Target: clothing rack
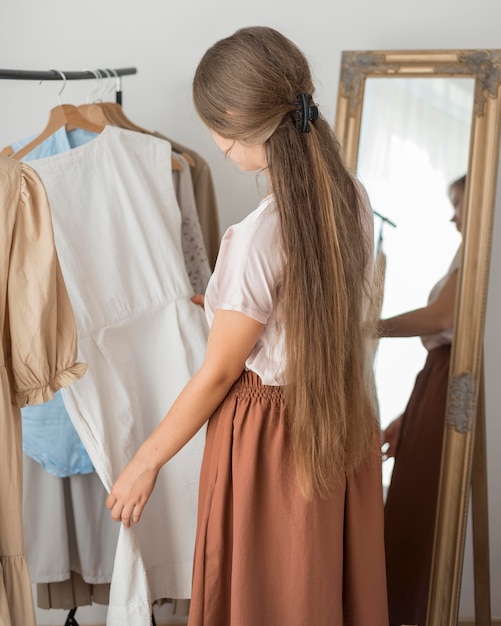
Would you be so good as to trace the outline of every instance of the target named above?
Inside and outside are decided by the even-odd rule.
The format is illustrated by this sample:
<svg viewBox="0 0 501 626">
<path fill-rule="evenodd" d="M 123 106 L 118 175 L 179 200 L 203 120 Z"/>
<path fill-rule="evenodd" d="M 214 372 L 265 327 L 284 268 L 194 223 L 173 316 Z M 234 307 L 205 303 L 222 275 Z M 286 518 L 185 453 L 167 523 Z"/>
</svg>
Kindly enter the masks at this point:
<svg viewBox="0 0 501 626">
<path fill-rule="evenodd" d="M 376 248 L 378 252 L 381 247 L 383 239 L 383 228 L 385 224 L 388 224 L 394 228 L 398 226 L 388 218 L 373 209 L 373 214 L 381 220 L 381 222 L 378 234 L 378 238 Z"/>
<path fill-rule="evenodd" d="M 64 71 L 58 70 L 39 71 L 7 69 L 0 69 L 0 79 L 7 80 L 40 81 L 59 81 L 82 80 L 106 78 L 114 78 L 117 80 L 116 97 L 116 102 L 121 105 L 122 100 L 121 77 L 129 75 L 137 74 L 137 69 L 133 67 L 101 70 Z M 79 626 L 75 616 L 78 607 L 74 607 L 69 612 L 64 626 Z M 155 620 L 152 614 L 152 625 L 155 626 Z"/>
<path fill-rule="evenodd" d="M 377 216 L 379 218 L 384 222 L 389 224 L 390 225 L 395 228 L 397 227 L 395 223 L 393 222 L 388 218 L 384 216 L 378 212 L 374 210 L 373 209 L 373 214 Z"/>
<path fill-rule="evenodd" d="M 29 70 L 0 69 L 0 79 L 13 80 L 53 81 L 79 80 L 105 78 L 110 78 L 115 77 L 118 81 L 118 87 L 116 91 L 116 102 L 122 105 L 121 77 L 128 75 L 133 75 L 137 73 L 137 69 L 134 67 L 100 70 L 63 71 L 59 70 L 33 71 Z"/>
</svg>

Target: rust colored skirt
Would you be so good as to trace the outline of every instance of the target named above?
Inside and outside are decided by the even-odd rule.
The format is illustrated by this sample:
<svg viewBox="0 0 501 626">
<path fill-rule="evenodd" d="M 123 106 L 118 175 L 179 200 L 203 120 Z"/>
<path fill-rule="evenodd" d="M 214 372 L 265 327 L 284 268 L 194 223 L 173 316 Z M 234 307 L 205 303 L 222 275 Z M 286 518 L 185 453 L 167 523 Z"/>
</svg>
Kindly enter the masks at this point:
<svg viewBox="0 0 501 626">
<path fill-rule="evenodd" d="M 446 405 L 450 355 L 450 344 L 430 351 L 422 371 L 418 375 L 404 414 L 394 468 L 385 506 L 385 541 L 390 623 L 394 625 L 407 624 L 425 625 L 432 555 Z"/>
<path fill-rule="evenodd" d="M 188 625 L 194 626 L 388 626 L 383 536 L 383 510 L 379 433 L 373 453 L 356 473 L 334 489 L 328 498 L 306 501 L 298 491 L 290 443 L 284 425 L 283 392 L 281 388 L 263 385 L 256 373 L 244 372 L 209 422 L 200 483 L 199 514 L 194 564 L 193 587 Z"/>
</svg>

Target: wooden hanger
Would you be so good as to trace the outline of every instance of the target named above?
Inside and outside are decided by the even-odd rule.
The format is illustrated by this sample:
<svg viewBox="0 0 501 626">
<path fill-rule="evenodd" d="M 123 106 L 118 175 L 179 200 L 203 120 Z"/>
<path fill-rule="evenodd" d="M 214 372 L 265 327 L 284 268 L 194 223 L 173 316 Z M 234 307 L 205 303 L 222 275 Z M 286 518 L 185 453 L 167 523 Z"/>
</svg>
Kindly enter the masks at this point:
<svg viewBox="0 0 501 626">
<path fill-rule="evenodd" d="M 104 101 L 96 104 L 103 110 L 105 116 L 109 118 L 112 124 L 122 128 L 139 132 L 153 136 L 158 137 L 157 134 L 142 127 L 131 121 L 125 114 L 121 105 L 117 102 Z M 114 73 L 117 81 L 115 88 L 115 94 L 121 90 L 120 83 L 120 78 L 114 69 L 103 69 L 101 70 L 91 71 L 98 79 L 103 78 L 102 74 L 106 74 L 110 79 Z M 172 151 L 182 156 L 190 166 L 195 167 L 195 162 L 191 155 L 178 151 L 173 148 Z M 182 171 L 182 163 L 173 157 L 173 169 L 177 169 Z M 95 90 L 90 93 L 94 94 Z"/>
<path fill-rule="evenodd" d="M 138 126 L 129 120 L 125 115 L 122 108 L 118 103 L 108 102 L 97 102 L 78 105 L 78 109 L 86 118 L 95 123 L 101 123 L 105 125 L 109 124 L 113 126 L 146 134 L 153 134 L 148 131 Z M 171 160 L 171 169 L 177 171 L 183 171 L 183 164 L 173 156 Z"/>
<path fill-rule="evenodd" d="M 104 109 L 100 105 L 100 103 L 89 103 L 77 105 L 77 108 L 82 115 L 92 122 L 97 124 L 108 125 L 114 125 L 113 120 L 109 118 Z"/>
<path fill-rule="evenodd" d="M 66 127 L 67 129 L 78 128 L 99 134 L 104 129 L 104 125 L 100 124 L 95 124 L 83 116 L 74 105 L 66 104 L 62 104 L 61 99 L 61 95 L 66 85 L 66 77 L 64 73 L 59 70 L 53 70 L 59 73 L 63 80 L 63 84 L 61 89 L 58 94 L 59 105 L 55 107 L 50 111 L 48 123 L 44 129 L 40 134 L 18 151 L 12 154 L 12 158 L 19 160 L 28 154 L 35 148 L 61 128 Z"/>
<path fill-rule="evenodd" d="M 73 128 L 78 128 L 96 133 L 102 132 L 104 125 L 94 123 L 82 115 L 74 105 L 66 104 L 61 104 L 51 109 L 48 122 L 41 134 L 40 134 L 18 151 L 12 154 L 12 158 L 19 160 L 25 156 L 49 137 L 62 127 Z"/>
<path fill-rule="evenodd" d="M 100 132 L 109 121 L 104 116 L 100 118 L 96 115 L 93 120 L 88 116 L 83 116 L 79 115 L 79 111 L 75 112 L 73 105 L 60 105 L 51 111 L 48 124 L 42 133 L 34 139 L 32 143 L 26 145 L 15 154 L 13 149 L 10 145 L 3 148 L 0 153 L 6 156 L 14 156 L 17 160 L 21 158 L 55 132 L 63 125 L 69 129 L 78 127 L 95 132 Z M 65 119 L 59 119 L 61 115 Z"/>
<path fill-rule="evenodd" d="M 157 136 L 153 132 L 139 126 L 132 122 L 125 114 L 121 105 L 113 102 L 105 102 L 100 103 L 106 114 L 115 119 L 115 125 L 120 127 L 153 136 Z M 173 168 L 182 171 L 183 167 L 182 163 L 173 156 L 172 158 L 173 162 Z M 180 153 L 190 166 L 194 166 L 195 164 L 192 158 L 184 153 Z"/>
<path fill-rule="evenodd" d="M 87 70 L 96 77 L 97 81 L 96 87 L 88 94 L 88 104 L 79 105 L 78 108 L 83 114 L 94 122 L 103 122 L 121 128 L 145 134 L 152 134 L 147 130 L 135 124 L 127 118 L 120 104 L 101 100 L 92 102 L 93 98 L 97 99 L 97 94 L 100 90 L 100 83 L 106 78 L 112 78 L 113 73 L 117 80 L 115 88 L 115 93 L 121 92 L 120 82 L 120 78 L 115 70 L 107 69 L 99 69 L 97 70 Z M 171 163 L 171 170 L 183 171 L 183 165 L 181 161 L 172 156 Z"/>
<path fill-rule="evenodd" d="M 60 74 L 64 82 L 58 96 L 60 105 L 51 110 L 48 122 L 43 132 L 15 153 L 11 146 L 7 146 L 1 150 L 1 154 L 20 160 L 63 126 L 68 129 L 79 128 L 100 134 L 106 125 L 110 125 L 147 134 L 154 135 L 154 133 L 138 126 L 128 119 L 119 103 L 107 102 L 90 103 L 77 106 L 61 103 L 61 94 L 66 84 L 66 76 L 58 70 L 54 70 Z M 183 171 L 183 164 L 173 156 L 171 162 L 172 170 Z M 183 155 L 190 166 L 195 164 L 189 155 Z M 98 80 L 101 76 L 92 71 Z"/>
<path fill-rule="evenodd" d="M 194 160 L 191 155 L 186 152 L 182 151 L 183 152 L 179 152 L 179 153 L 186 161 L 191 167 L 195 167 L 196 164 Z M 172 148 L 174 152 L 177 152 L 178 151 L 173 148 Z"/>
<path fill-rule="evenodd" d="M 145 134 L 152 134 L 148 130 L 141 127 L 133 123 L 125 114 L 120 104 L 112 102 L 102 102 L 101 105 L 105 111 L 111 118 L 115 120 L 115 124 L 120 127 L 126 129 L 131 130 Z"/>
</svg>

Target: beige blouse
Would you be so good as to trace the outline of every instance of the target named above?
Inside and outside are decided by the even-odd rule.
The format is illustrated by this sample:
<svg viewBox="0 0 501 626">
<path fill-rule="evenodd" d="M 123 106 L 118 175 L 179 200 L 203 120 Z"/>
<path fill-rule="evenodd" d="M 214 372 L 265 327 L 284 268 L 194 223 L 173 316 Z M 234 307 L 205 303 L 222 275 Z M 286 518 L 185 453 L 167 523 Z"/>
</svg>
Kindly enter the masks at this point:
<svg viewBox="0 0 501 626">
<path fill-rule="evenodd" d="M 22 446 L 20 408 L 26 404 L 42 403 L 50 399 L 56 390 L 73 382 L 84 374 L 87 365 L 76 362 L 77 348 L 75 322 L 56 254 L 50 211 L 44 187 L 36 172 L 26 165 L 0 155 L 0 209 L 2 213 L 2 227 L 0 231 L 0 324 L 2 344 L 0 375 L 0 625 L 5 626 L 36 626 L 29 575 L 24 556 L 22 510 Z"/>
</svg>

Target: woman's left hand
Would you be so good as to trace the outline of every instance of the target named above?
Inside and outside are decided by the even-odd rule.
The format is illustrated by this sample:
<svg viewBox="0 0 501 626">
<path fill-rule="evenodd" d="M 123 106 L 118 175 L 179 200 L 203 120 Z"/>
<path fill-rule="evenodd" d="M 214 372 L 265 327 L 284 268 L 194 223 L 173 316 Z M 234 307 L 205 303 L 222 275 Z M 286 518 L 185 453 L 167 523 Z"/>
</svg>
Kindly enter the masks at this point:
<svg viewBox="0 0 501 626">
<path fill-rule="evenodd" d="M 196 304 L 204 308 L 204 295 L 200 294 L 195 294 L 195 295 L 191 297 L 191 301 Z"/>
<path fill-rule="evenodd" d="M 155 485 L 158 471 L 135 456 L 126 468 L 125 468 L 113 486 L 106 501 L 107 508 L 111 509 L 111 517 L 116 521 L 122 521 L 125 527 L 129 528 L 131 524 L 139 522 L 145 505 L 151 494 Z"/>
<path fill-rule="evenodd" d="M 395 457 L 397 452 L 401 429 L 403 420 L 403 416 L 401 414 L 399 417 L 392 421 L 382 433 L 382 440 L 383 460 L 386 460 L 392 457 Z"/>
</svg>

